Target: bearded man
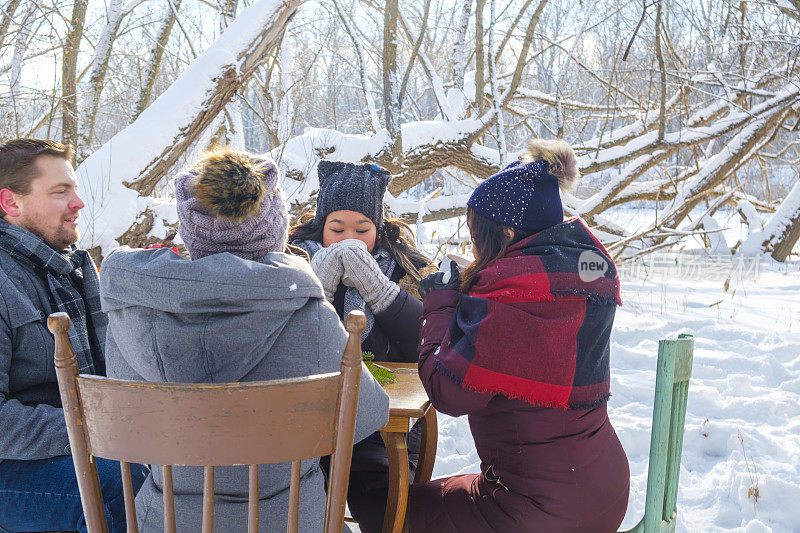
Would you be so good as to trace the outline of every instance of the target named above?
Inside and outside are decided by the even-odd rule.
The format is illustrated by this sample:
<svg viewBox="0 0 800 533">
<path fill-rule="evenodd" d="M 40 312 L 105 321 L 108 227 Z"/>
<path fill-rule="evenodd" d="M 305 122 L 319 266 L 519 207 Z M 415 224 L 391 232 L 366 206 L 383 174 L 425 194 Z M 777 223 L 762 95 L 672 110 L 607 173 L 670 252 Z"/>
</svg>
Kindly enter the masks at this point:
<svg viewBox="0 0 800 533">
<path fill-rule="evenodd" d="M 0 429 L 0 531 L 86 531 L 54 366 L 54 338 L 46 326 L 47 315 L 56 312 L 66 312 L 72 320 L 68 335 L 82 374 L 105 375 L 104 346 L 108 319 L 100 308 L 98 273 L 88 251 L 76 248 L 80 212 L 85 205 L 78 194 L 78 184 L 72 165 L 72 147 L 51 140 L 15 139 L 0 145 Z M 110 531 L 126 531 L 119 463 L 96 458 Z M 146 476 L 146 469 L 140 465 L 132 465 L 131 473 L 135 491 L 140 487 Z"/>
</svg>

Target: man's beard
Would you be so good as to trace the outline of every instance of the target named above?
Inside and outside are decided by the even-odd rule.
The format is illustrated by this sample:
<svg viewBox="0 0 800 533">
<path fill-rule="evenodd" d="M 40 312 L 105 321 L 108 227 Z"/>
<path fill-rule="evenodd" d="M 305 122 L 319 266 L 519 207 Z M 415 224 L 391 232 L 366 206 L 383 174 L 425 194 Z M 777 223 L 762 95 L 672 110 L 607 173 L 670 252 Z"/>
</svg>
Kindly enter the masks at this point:
<svg viewBox="0 0 800 533">
<path fill-rule="evenodd" d="M 22 224 L 21 226 L 28 231 L 41 238 L 48 245 L 58 251 L 65 250 L 78 241 L 79 235 L 77 229 L 69 229 L 61 225 L 54 231 L 49 232 L 44 228 L 40 227 L 36 220 L 29 224 Z"/>
</svg>

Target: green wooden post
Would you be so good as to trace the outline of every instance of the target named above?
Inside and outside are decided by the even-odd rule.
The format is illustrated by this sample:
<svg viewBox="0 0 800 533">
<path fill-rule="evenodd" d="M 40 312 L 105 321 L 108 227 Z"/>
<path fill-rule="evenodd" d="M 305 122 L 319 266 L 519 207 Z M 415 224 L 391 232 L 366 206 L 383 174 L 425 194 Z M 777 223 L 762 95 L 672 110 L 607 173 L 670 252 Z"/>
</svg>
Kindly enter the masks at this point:
<svg viewBox="0 0 800 533">
<path fill-rule="evenodd" d="M 693 362 L 693 339 L 691 335 L 681 334 L 677 340 L 660 340 L 658 353 L 654 405 L 645 509 L 644 517 L 636 526 L 624 533 L 667 533 L 674 532 L 677 509 L 677 495 L 688 392 L 688 388 Z"/>
<path fill-rule="evenodd" d="M 660 340 L 659 347 L 657 365 L 653 417 L 646 497 L 644 523 L 644 532 L 649 533 L 659 531 L 661 526 L 666 480 L 666 469 L 669 438 L 669 426 L 663 422 L 669 420 L 672 403 L 672 389 L 675 367 L 674 362 L 677 349 L 676 341 L 668 340 Z"/>
<path fill-rule="evenodd" d="M 670 432 L 669 453 L 667 459 L 666 490 L 663 509 L 662 519 L 667 522 L 673 522 L 677 509 L 677 493 L 685 425 L 686 406 L 688 398 L 688 387 L 691 374 L 693 359 L 693 338 L 689 335 L 681 334 L 676 343 L 676 353 L 673 392 L 673 407 L 670 419 Z"/>
</svg>

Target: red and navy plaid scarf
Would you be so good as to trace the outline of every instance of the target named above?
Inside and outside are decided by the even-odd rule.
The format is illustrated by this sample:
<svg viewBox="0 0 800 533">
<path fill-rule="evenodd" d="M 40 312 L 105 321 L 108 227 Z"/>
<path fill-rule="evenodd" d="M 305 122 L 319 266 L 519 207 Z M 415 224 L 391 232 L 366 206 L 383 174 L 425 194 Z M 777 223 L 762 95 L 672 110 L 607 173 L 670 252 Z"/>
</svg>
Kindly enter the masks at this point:
<svg viewBox="0 0 800 533">
<path fill-rule="evenodd" d="M 462 295 L 437 357 L 437 369 L 468 390 L 499 394 L 540 406 L 568 409 L 589 409 L 603 404 L 609 398 L 609 340 L 616 307 L 621 304 L 616 268 L 609 254 L 580 218 L 573 218 L 521 241 L 510 247 L 505 255 L 482 270 L 469 294 Z"/>
</svg>

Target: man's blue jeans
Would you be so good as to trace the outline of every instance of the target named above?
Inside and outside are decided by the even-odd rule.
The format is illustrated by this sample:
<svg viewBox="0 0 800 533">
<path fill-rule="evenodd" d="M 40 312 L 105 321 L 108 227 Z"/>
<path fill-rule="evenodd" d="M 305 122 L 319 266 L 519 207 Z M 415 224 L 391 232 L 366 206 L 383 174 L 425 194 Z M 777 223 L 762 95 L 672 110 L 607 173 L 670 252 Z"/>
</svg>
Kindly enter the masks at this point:
<svg viewBox="0 0 800 533">
<path fill-rule="evenodd" d="M 16 532 L 49 531 L 87 531 L 82 509 L 75 471 L 71 455 L 39 460 L 3 460 L 0 464 L 0 531 Z M 126 524 L 120 466 L 118 462 L 99 458 L 95 458 L 110 532 L 126 532 Z M 143 465 L 131 464 L 131 475 L 134 492 L 138 492 L 148 473 L 148 469 Z"/>
</svg>

